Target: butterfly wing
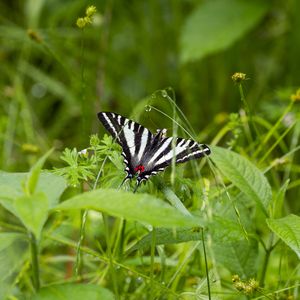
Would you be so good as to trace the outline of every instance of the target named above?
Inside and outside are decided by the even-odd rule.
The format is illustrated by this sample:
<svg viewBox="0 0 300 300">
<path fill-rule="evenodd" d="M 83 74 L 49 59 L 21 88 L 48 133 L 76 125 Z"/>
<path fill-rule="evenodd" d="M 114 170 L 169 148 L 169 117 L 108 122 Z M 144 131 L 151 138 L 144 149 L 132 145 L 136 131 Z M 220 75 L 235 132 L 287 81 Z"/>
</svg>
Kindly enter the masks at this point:
<svg viewBox="0 0 300 300">
<path fill-rule="evenodd" d="M 165 137 L 165 130 L 159 130 L 155 136 L 146 128 L 141 125 L 118 114 L 110 112 L 98 112 L 98 117 L 104 126 L 121 146 L 122 148 L 122 154 L 126 166 L 125 170 L 127 173 L 125 180 L 129 178 L 130 180 L 137 172 L 137 167 L 140 167 L 137 179 L 137 186 L 143 181 L 163 170 L 170 165 L 175 156 L 175 163 L 182 163 L 192 159 L 199 158 L 210 154 L 210 148 L 204 144 L 199 144 L 195 141 L 189 139 Z"/>
<path fill-rule="evenodd" d="M 138 165 L 142 159 L 144 154 L 151 144 L 153 137 L 152 133 L 146 128 L 141 125 L 118 114 L 110 112 L 99 112 L 97 116 L 107 130 L 115 139 L 122 147 L 122 155 L 124 158 L 124 162 L 126 166 L 125 170 L 127 173 L 127 177 L 130 178 L 135 174 L 134 168 Z"/>
<path fill-rule="evenodd" d="M 145 167 L 145 170 L 139 177 L 141 181 L 148 179 L 151 175 L 155 175 L 160 171 L 162 171 L 171 164 L 174 157 L 176 163 L 182 163 L 193 159 L 200 158 L 204 156 L 209 155 L 211 151 L 210 151 L 209 147 L 204 144 L 198 144 L 197 142 L 190 139 L 176 138 L 169 137 L 161 139 L 160 143 L 151 148 L 148 152 L 145 153 L 145 158 L 143 162 L 142 162 Z"/>
</svg>

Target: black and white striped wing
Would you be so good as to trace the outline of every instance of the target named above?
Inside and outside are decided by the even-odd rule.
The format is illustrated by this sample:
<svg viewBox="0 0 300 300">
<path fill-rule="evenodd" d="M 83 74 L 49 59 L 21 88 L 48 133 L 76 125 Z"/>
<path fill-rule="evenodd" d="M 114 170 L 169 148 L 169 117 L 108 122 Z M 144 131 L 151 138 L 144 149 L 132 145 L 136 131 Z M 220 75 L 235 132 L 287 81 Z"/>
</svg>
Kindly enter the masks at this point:
<svg viewBox="0 0 300 300">
<path fill-rule="evenodd" d="M 168 138 L 163 138 L 159 144 L 146 153 L 146 161 L 144 162 L 145 168 L 145 172 L 141 175 L 148 179 L 152 175 L 154 175 L 163 170 L 171 164 L 174 157 L 176 163 L 182 163 L 194 159 L 203 157 L 210 154 L 210 148 L 204 144 L 199 144 L 195 141 L 188 139 L 179 138 L 175 138 L 174 146 L 173 143 L 174 138 L 170 137 Z"/>
<path fill-rule="evenodd" d="M 118 114 L 110 112 L 98 112 L 98 117 L 104 126 L 121 146 L 123 150 L 121 155 L 124 157 L 124 161 L 126 165 L 126 171 L 128 175 L 134 175 L 135 173 L 134 169 L 136 165 L 138 165 L 142 158 L 146 150 L 150 146 L 153 136 L 151 132 L 146 128 L 141 125 Z"/>
</svg>

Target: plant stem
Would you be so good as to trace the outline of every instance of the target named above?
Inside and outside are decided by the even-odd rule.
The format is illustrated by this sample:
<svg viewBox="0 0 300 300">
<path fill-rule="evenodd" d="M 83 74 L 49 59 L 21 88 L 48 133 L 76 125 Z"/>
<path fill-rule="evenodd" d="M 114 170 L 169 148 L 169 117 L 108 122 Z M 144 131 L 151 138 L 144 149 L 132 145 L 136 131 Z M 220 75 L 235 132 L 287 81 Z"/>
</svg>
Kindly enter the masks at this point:
<svg viewBox="0 0 300 300">
<path fill-rule="evenodd" d="M 33 279 L 33 284 L 36 291 L 38 291 L 40 287 L 39 272 L 38 253 L 38 247 L 36 239 L 34 234 L 30 232 L 29 234 L 30 238 L 31 254 L 32 273 Z"/>
<path fill-rule="evenodd" d="M 205 263 L 206 276 L 207 280 L 208 296 L 209 300 L 211 300 L 210 283 L 208 269 L 207 257 L 206 253 L 205 244 L 204 235 L 204 231 L 205 230 L 201 229 L 202 237 L 202 242 L 204 255 Z"/>
<path fill-rule="evenodd" d="M 119 296 L 117 283 L 115 275 L 114 264 L 112 255 L 112 251 L 110 237 L 109 231 L 108 216 L 104 213 L 102 213 L 103 220 L 105 231 L 105 235 L 107 247 L 107 252 L 109 259 L 109 267 L 112 279 L 116 299 L 119 299 Z"/>
<path fill-rule="evenodd" d="M 249 124 L 253 124 L 252 119 L 251 111 L 250 111 L 248 103 L 247 103 L 245 95 L 243 89 L 242 84 L 239 84 L 239 91 L 241 99 L 242 102 L 247 116 L 248 117 L 250 122 L 247 121 L 247 117 L 246 120 L 246 121 L 244 125 L 245 129 L 245 132 L 249 143 L 251 144 L 253 141 Z"/>
<path fill-rule="evenodd" d="M 263 287 L 264 285 L 265 278 L 266 274 L 267 268 L 268 265 L 271 252 L 272 251 L 274 247 L 273 246 L 273 237 L 274 237 L 273 233 L 271 233 L 269 241 L 269 246 L 266 250 L 266 253 L 263 265 L 262 272 L 260 280 L 260 286 Z"/>
<path fill-rule="evenodd" d="M 81 220 L 80 235 L 79 240 L 77 244 L 76 253 L 75 271 L 75 275 L 78 276 L 80 275 L 81 268 L 82 264 L 81 255 L 81 251 L 80 251 L 85 235 L 85 229 L 88 212 L 88 210 L 84 210 L 83 214 L 82 215 Z"/>
<path fill-rule="evenodd" d="M 119 257 L 122 257 L 123 256 L 124 248 L 125 235 L 126 227 L 126 223 L 127 223 L 125 219 L 122 220 L 121 229 L 120 243 L 119 246 Z"/>
<path fill-rule="evenodd" d="M 173 128 L 173 135 L 172 146 L 173 156 L 171 166 L 171 179 L 170 177 L 171 184 L 174 188 L 175 177 L 176 153 L 175 151 L 176 145 L 177 131 L 178 127 L 176 123 L 177 116 L 176 111 L 176 106 L 174 105 L 172 105 L 173 112 L 173 120 L 172 124 Z M 173 103 L 176 103 L 175 93 L 173 91 Z M 172 104 L 172 102 L 170 103 Z"/>
<path fill-rule="evenodd" d="M 277 121 L 275 124 L 269 131 L 257 148 L 257 149 L 253 155 L 254 159 L 259 154 L 261 150 L 265 148 L 265 145 L 277 129 L 284 118 L 288 112 L 292 109 L 294 103 L 292 100 L 290 103 L 284 111 L 281 116 Z"/>
<path fill-rule="evenodd" d="M 154 283 L 153 285 L 154 279 L 154 261 L 155 255 L 156 237 L 156 230 L 153 226 L 152 232 L 151 245 L 151 261 L 150 272 L 151 290 L 151 295 L 150 299 L 153 299 L 154 297 Z"/>
</svg>

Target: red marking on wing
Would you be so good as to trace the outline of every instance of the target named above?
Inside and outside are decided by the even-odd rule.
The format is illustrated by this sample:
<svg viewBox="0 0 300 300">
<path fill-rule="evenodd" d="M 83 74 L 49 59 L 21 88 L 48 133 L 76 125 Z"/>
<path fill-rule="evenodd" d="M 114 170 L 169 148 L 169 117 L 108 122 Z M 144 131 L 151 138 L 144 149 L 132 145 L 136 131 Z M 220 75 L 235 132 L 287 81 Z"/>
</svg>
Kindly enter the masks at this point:
<svg viewBox="0 0 300 300">
<path fill-rule="evenodd" d="M 139 165 L 133 170 L 137 173 L 138 172 L 142 173 L 140 172 L 144 172 L 145 168 L 143 165 Z"/>
</svg>

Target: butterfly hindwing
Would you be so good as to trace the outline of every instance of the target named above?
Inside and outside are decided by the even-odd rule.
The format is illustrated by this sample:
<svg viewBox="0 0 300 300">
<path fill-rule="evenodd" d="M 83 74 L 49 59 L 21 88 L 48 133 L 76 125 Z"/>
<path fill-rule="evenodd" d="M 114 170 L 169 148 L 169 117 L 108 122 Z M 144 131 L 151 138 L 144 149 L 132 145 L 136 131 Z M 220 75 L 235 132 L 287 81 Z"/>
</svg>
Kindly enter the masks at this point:
<svg viewBox="0 0 300 300">
<path fill-rule="evenodd" d="M 182 163 L 192 159 L 199 158 L 210 154 L 210 150 L 207 146 L 203 144 L 199 144 L 193 140 L 180 138 L 173 138 L 169 137 L 161 140 L 160 144 L 155 147 L 153 147 L 149 153 L 146 153 L 146 157 L 150 158 L 145 162 L 145 174 L 150 175 L 154 175 L 163 170 L 171 164 L 174 157 L 176 163 Z"/>
</svg>

